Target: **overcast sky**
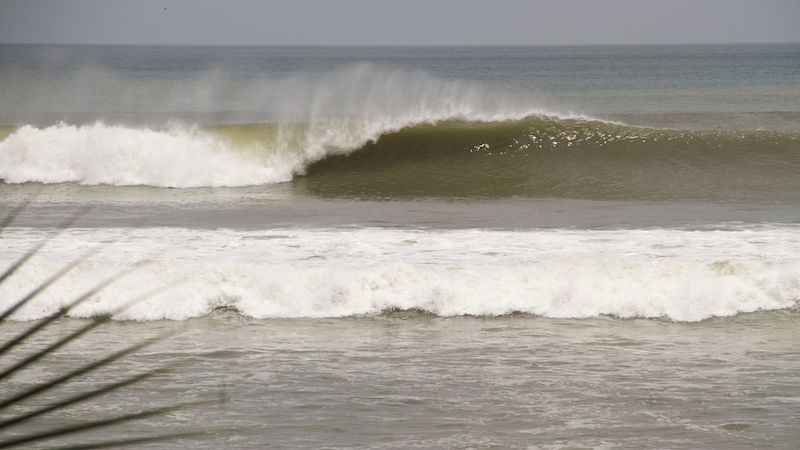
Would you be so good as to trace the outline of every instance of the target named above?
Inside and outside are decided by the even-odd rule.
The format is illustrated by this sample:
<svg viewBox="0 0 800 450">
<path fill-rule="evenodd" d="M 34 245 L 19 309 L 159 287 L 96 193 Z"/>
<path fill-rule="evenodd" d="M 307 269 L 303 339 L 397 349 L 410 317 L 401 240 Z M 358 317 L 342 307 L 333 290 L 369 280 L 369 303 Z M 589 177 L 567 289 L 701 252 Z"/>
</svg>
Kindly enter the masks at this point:
<svg viewBox="0 0 800 450">
<path fill-rule="evenodd" d="M 283 0 L 158 0 L 0 0 L 0 43 L 84 43 L 117 44 L 373 45 L 500 44 L 619 44 L 741 42 L 800 42 L 800 0 Z"/>
</svg>

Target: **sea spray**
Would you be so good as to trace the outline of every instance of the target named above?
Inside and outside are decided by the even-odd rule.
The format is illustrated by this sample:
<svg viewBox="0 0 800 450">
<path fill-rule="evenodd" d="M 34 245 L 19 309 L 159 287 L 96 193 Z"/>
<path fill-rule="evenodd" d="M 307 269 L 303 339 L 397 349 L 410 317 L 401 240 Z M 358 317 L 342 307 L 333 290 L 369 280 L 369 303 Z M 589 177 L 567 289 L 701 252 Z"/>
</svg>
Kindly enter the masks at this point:
<svg viewBox="0 0 800 450">
<path fill-rule="evenodd" d="M 0 179 L 14 183 L 32 181 L 124 185 L 138 184 L 167 187 L 236 186 L 281 182 L 303 173 L 310 164 L 332 154 L 352 152 L 383 135 L 416 125 L 451 120 L 474 122 L 494 122 L 520 119 L 534 115 L 549 115 L 565 118 L 584 118 L 580 115 L 556 113 L 537 106 L 529 99 L 478 84 L 439 78 L 417 71 L 390 70 L 363 64 L 320 75 L 298 74 L 283 78 L 262 78 L 238 84 L 235 88 L 217 79 L 188 81 L 186 85 L 198 84 L 198 90 L 183 85 L 164 91 L 148 92 L 155 87 L 128 80 L 107 80 L 123 99 L 129 90 L 163 105 L 166 111 L 200 109 L 209 102 L 220 108 L 233 98 L 238 108 L 248 105 L 263 113 L 259 117 L 276 128 L 269 138 L 252 144 L 250 148 L 238 148 L 194 126 L 174 126 L 167 121 L 159 127 L 137 127 L 96 122 L 91 124 L 58 124 L 44 127 L 22 126 L 0 141 Z M 242 153 L 259 154 L 258 161 L 243 159 Z"/>
</svg>

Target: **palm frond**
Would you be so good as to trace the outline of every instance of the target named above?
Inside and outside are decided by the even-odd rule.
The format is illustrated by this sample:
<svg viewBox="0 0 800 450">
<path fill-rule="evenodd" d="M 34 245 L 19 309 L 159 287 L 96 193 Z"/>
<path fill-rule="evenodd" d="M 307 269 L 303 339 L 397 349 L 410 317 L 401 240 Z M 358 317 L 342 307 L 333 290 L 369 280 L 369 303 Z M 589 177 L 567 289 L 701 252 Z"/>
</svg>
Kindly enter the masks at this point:
<svg viewBox="0 0 800 450">
<path fill-rule="evenodd" d="M 16 261 L 0 275 L 0 284 L 1 284 L 23 266 L 27 261 L 41 250 L 50 240 L 54 238 L 64 230 L 68 228 L 87 213 L 92 208 L 86 207 L 72 215 L 56 227 L 55 232 L 50 234 L 48 237 L 37 244 Z M 6 228 L 18 217 L 19 213 L 12 210 L 2 222 L 3 226 L 1 230 Z"/>
<path fill-rule="evenodd" d="M 43 415 L 68 408 L 132 386 L 159 375 L 167 374 L 184 361 L 162 365 L 157 368 L 133 374 L 119 381 L 85 389 L 64 398 L 48 401 L 34 409 L 21 412 L 8 412 L 19 404 L 53 389 L 64 386 L 80 377 L 102 368 L 113 368 L 114 363 L 170 336 L 163 334 L 132 345 L 101 358 L 84 362 L 78 367 L 64 374 L 21 390 L 0 401 L 0 449 L 22 446 L 37 445 L 66 436 L 109 427 L 117 427 L 128 422 L 155 417 L 182 409 L 217 403 L 219 399 L 205 399 L 145 409 L 138 412 L 114 416 L 110 418 L 93 419 L 56 427 L 48 427 L 33 433 L 11 436 L 3 436 L 6 430 L 35 420 Z M 43 362 L 46 357 L 54 355 L 63 347 L 105 324 L 115 315 L 136 303 L 164 290 L 160 287 L 126 303 L 107 314 L 98 317 L 68 334 L 17 360 L 0 371 L 0 387 L 13 387 L 10 380 L 17 372 Z M 0 345 L 0 364 L 7 353 L 20 350 L 22 343 L 65 316 L 76 307 L 137 268 L 133 267 L 112 275 L 69 301 L 64 307 L 44 317 L 22 332 Z M 57 448 L 72 449 L 109 448 L 144 444 L 172 439 L 190 438 L 209 433 L 189 430 L 184 432 L 155 434 L 150 436 L 129 437 L 77 444 L 67 444 Z M 0 314 L 0 330 L 13 315 L 94 254 L 93 250 L 82 255 L 42 282 Z M 14 261 L 0 276 L 0 286 L 26 265 L 46 244 L 88 212 L 90 208 L 84 208 L 62 222 L 56 229 Z M 12 209 L 0 222 L 0 236 L 30 204 L 26 202 Z"/>
<path fill-rule="evenodd" d="M 131 421 L 144 419 L 172 412 L 189 407 L 204 405 L 217 402 L 215 400 L 202 400 L 200 401 L 190 402 L 169 406 L 150 409 L 135 413 L 116 416 L 108 419 L 103 419 L 88 421 L 56 428 L 37 433 L 15 438 L 0 442 L 0 449 L 13 447 L 71 434 L 115 425 Z"/>
</svg>

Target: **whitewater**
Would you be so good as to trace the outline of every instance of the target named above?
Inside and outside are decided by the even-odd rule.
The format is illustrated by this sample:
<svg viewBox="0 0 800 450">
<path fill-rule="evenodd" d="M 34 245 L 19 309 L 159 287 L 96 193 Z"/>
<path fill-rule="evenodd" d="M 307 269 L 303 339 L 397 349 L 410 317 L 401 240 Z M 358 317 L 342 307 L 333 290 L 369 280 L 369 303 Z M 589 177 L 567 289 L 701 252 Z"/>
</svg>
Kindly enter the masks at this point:
<svg viewBox="0 0 800 450">
<path fill-rule="evenodd" d="M 529 230 L 525 231 L 346 229 L 271 229 L 263 231 L 207 230 L 156 228 L 68 229 L 56 236 L 17 276 L 0 287 L 1 309 L 9 308 L 18 293 L 26 292 L 79 256 L 92 249 L 97 253 L 48 290 L 47 295 L 29 304 L 13 316 L 17 320 L 39 319 L 67 305 L 76 295 L 123 271 L 134 270 L 70 312 L 71 317 L 91 317 L 113 313 L 132 299 L 163 286 L 164 290 L 115 313 L 116 320 L 181 320 L 209 315 L 219 310 L 232 310 L 251 318 L 317 318 L 374 315 L 397 310 L 422 312 L 440 316 L 500 316 L 519 313 L 555 318 L 587 318 L 607 315 L 622 318 L 655 318 L 690 322 L 754 311 L 796 308 L 800 297 L 800 231 L 795 227 L 762 226 L 756 229 L 733 228 L 714 230 Z M 12 228 L 5 232 L 2 265 L 8 265 L 54 231 Z"/>
</svg>

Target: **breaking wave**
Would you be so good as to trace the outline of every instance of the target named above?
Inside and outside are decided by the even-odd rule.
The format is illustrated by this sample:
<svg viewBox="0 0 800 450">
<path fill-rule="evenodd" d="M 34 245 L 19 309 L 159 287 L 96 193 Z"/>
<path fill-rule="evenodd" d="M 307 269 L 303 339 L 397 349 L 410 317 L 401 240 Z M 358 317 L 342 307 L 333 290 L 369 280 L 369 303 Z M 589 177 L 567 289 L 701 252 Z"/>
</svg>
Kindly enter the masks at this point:
<svg viewBox="0 0 800 450">
<path fill-rule="evenodd" d="M 266 185 L 294 180 L 297 188 L 319 196 L 366 197 L 439 196 L 515 196 L 658 200 L 800 201 L 800 134 L 771 131 L 716 131 L 639 128 L 575 114 L 563 114 L 535 107 L 535 100 L 473 83 L 435 78 L 424 73 L 385 70 L 365 65 L 329 74 L 263 81 L 255 87 L 242 90 L 266 103 L 271 119 L 262 123 L 231 125 L 166 125 L 162 127 L 136 127 L 99 122 L 80 125 L 62 123 L 43 127 L 29 125 L 0 129 L 0 179 L 10 184 L 27 182 L 132 185 L 185 188 Z"/>
<path fill-rule="evenodd" d="M 788 193 L 800 192 L 796 175 L 800 170 L 800 135 L 776 132 L 724 132 L 646 129 L 590 120 L 526 115 L 499 121 L 491 117 L 468 117 L 466 113 L 443 112 L 440 116 L 430 115 L 378 123 L 346 122 L 307 124 L 260 124 L 210 127 L 177 127 L 161 130 L 132 128 L 98 123 L 80 126 L 60 124 L 44 128 L 22 126 L 0 141 L 0 178 L 8 183 L 32 182 L 154 186 L 159 187 L 231 187 L 281 183 L 306 174 L 301 184 L 318 195 L 481 195 L 500 196 L 517 195 L 655 199 L 724 197 L 745 199 L 756 194 L 779 200 Z"/>
<path fill-rule="evenodd" d="M 247 88 L 232 89 L 229 95 L 244 104 L 259 105 L 267 119 L 263 125 L 210 127 L 178 125 L 150 128 L 108 124 L 101 122 L 79 125 L 63 123 L 44 127 L 27 125 L 0 132 L 0 177 L 8 183 L 39 182 L 51 183 L 72 182 L 84 184 L 145 185 L 165 187 L 236 186 L 267 184 L 287 181 L 305 172 L 309 165 L 330 155 L 349 153 L 384 135 L 417 125 L 452 120 L 471 122 L 495 122 L 521 119 L 534 115 L 554 115 L 549 111 L 531 106 L 530 100 L 472 83 L 437 78 L 418 72 L 379 69 L 367 64 L 318 76 L 298 75 L 284 79 L 262 80 Z M 227 99 L 219 95 L 210 101 L 224 105 Z M 146 93 L 147 86 L 123 89 Z M 180 107 L 189 108 L 198 106 L 191 102 Z M 577 115 L 562 115 L 563 118 L 581 118 Z"/>
</svg>

